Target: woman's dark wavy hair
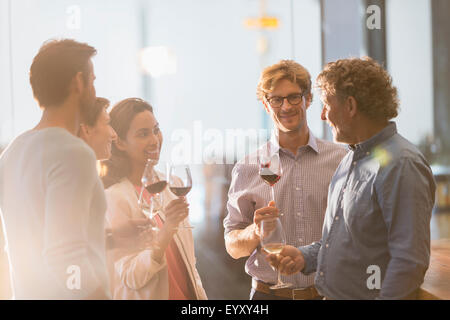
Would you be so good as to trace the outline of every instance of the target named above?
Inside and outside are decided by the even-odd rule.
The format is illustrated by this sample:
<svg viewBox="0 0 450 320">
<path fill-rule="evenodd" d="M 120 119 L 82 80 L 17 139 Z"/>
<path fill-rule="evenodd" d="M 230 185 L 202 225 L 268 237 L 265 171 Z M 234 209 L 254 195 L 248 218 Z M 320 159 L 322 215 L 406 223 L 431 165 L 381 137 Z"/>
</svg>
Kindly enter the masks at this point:
<svg viewBox="0 0 450 320">
<path fill-rule="evenodd" d="M 118 138 L 126 141 L 127 134 L 130 128 L 131 123 L 137 114 L 145 111 L 149 111 L 153 113 L 153 109 L 151 105 L 142 99 L 136 98 L 129 98 L 119 102 L 115 105 L 113 107 L 110 113 L 110 124 L 117 134 Z M 126 154 L 118 149 L 114 142 L 113 142 L 111 153 L 111 158 L 102 162 L 102 178 L 105 189 L 118 182 L 129 174 L 130 167 L 129 160 Z"/>
</svg>

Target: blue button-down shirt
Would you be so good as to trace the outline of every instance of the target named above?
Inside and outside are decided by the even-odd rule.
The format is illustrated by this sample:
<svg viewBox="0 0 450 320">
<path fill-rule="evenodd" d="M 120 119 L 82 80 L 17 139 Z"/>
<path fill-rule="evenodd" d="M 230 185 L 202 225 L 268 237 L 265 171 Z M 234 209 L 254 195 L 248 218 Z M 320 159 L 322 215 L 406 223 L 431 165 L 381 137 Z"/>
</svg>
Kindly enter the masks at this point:
<svg viewBox="0 0 450 320">
<path fill-rule="evenodd" d="M 328 197 L 328 203 L 321 240 L 308 246 L 299 247 L 305 258 L 304 275 L 316 271 L 315 284 L 320 294 L 333 299 L 401 299 L 412 293 L 422 284 L 430 260 L 430 222 L 435 193 L 435 183 L 431 170 L 423 156 L 414 145 L 397 133 L 395 122 L 391 122 L 386 128 L 365 142 L 351 147 L 349 152 L 339 165 L 331 181 Z"/>
</svg>

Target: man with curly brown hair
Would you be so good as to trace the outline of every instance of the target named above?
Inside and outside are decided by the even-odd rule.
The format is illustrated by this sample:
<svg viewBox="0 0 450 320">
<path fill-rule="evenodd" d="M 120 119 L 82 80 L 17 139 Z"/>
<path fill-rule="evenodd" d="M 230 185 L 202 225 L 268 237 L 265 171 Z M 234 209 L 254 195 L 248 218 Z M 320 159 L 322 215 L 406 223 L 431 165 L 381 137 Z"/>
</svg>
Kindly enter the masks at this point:
<svg viewBox="0 0 450 320">
<path fill-rule="evenodd" d="M 317 78 L 317 86 L 321 89 L 323 105 L 322 118 L 331 126 L 335 140 L 349 145 L 349 152 L 339 165 L 330 185 L 327 210 L 321 240 L 306 246 L 296 247 L 286 246 L 279 257 L 272 255 L 268 257 L 272 265 L 278 267 L 283 274 L 292 274 L 300 271 L 306 275 L 316 271 L 315 285 L 320 294 L 329 299 L 408 299 L 415 298 L 429 264 L 430 254 L 430 222 L 435 192 L 435 184 L 431 170 L 424 157 L 414 145 L 397 133 L 396 124 L 390 120 L 397 116 L 398 104 L 397 92 L 388 73 L 371 58 L 355 59 L 341 59 L 328 64 Z"/>
</svg>

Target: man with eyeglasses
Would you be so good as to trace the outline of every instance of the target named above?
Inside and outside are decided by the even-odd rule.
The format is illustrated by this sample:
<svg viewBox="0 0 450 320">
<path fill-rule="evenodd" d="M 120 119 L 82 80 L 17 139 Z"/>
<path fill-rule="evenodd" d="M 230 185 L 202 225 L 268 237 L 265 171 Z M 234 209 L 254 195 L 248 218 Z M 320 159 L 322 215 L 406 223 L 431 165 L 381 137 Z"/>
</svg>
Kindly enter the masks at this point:
<svg viewBox="0 0 450 320">
<path fill-rule="evenodd" d="M 295 246 L 307 244 L 320 239 L 327 202 L 327 190 L 333 173 L 346 152 L 344 148 L 333 143 L 316 138 L 308 128 L 306 111 L 311 104 L 312 99 L 310 74 L 302 65 L 290 60 L 283 60 L 278 63 L 264 69 L 257 87 L 257 96 L 272 119 L 275 129 L 270 140 L 258 150 L 262 151 L 268 149 L 279 154 L 283 172 L 281 178 L 275 186 L 275 202 L 271 201 L 270 189 L 261 179 L 256 159 L 258 151 L 247 156 L 236 164 L 233 170 L 227 206 L 228 214 L 224 221 L 225 233 L 225 241 L 227 252 L 235 259 L 248 256 L 245 269 L 252 278 L 251 300 L 308 299 L 316 299 L 320 297 L 314 287 L 314 275 L 307 276 L 300 274 L 288 277 L 282 280 L 293 284 L 292 288 L 273 290 L 268 287 L 277 282 L 277 273 L 270 267 L 260 246 L 261 220 L 279 217 L 286 234 L 286 243 Z"/>
</svg>

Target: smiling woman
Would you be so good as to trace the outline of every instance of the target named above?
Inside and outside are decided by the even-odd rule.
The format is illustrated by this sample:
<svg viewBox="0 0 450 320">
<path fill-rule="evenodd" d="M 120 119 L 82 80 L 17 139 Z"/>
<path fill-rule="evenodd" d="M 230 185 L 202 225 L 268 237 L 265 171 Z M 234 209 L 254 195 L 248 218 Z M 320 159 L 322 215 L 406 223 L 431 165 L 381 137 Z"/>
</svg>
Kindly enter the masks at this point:
<svg viewBox="0 0 450 320">
<path fill-rule="evenodd" d="M 130 131 L 130 128 L 133 121 L 139 114 L 153 114 L 153 110 L 152 106 L 143 100 L 136 98 L 129 98 L 121 101 L 114 106 L 110 113 L 111 121 L 111 125 L 117 134 L 118 143 L 114 143 L 112 146 L 112 154 L 109 160 L 103 161 L 103 165 L 105 166 L 106 174 L 102 179 L 106 188 L 118 182 L 129 174 L 132 167 L 131 164 L 131 159 L 124 150 L 119 149 L 118 144 L 123 145 Z M 143 134 L 140 127 L 135 133 L 135 135 Z M 142 172 L 145 165 L 146 158 L 141 164 L 142 168 Z"/>
<path fill-rule="evenodd" d="M 152 108 L 147 102 L 136 98 L 123 100 L 114 106 L 110 114 L 112 127 L 117 131 L 118 137 L 113 146 L 111 159 L 105 162 L 107 170 L 104 180 L 107 203 L 106 223 L 109 228 L 113 229 L 133 219 L 142 219 L 146 217 L 139 203 L 142 199 L 156 208 L 153 218 L 160 231 L 148 230 L 136 236 L 137 246 L 123 246 L 109 251 L 108 257 L 113 299 L 150 299 L 189 300 L 206 299 L 206 294 L 203 288 L 195 263 L 195 254 L 193 237 L 187 219 L 189 212 L 189 205 L 184 197 L 178 197 L 166 189 L 161 192 L 162 197 L 156 199 L 150 190 L 143 188 L 141 180 L 145 169 L 159 180 L 163 180 L 163 174 L 155 170 L 154 165 L 159 159 L 162 143 L 162 134 Z M 181 182 L 176 182 L 175 187 L 181 187 Z"/>
</svg>

